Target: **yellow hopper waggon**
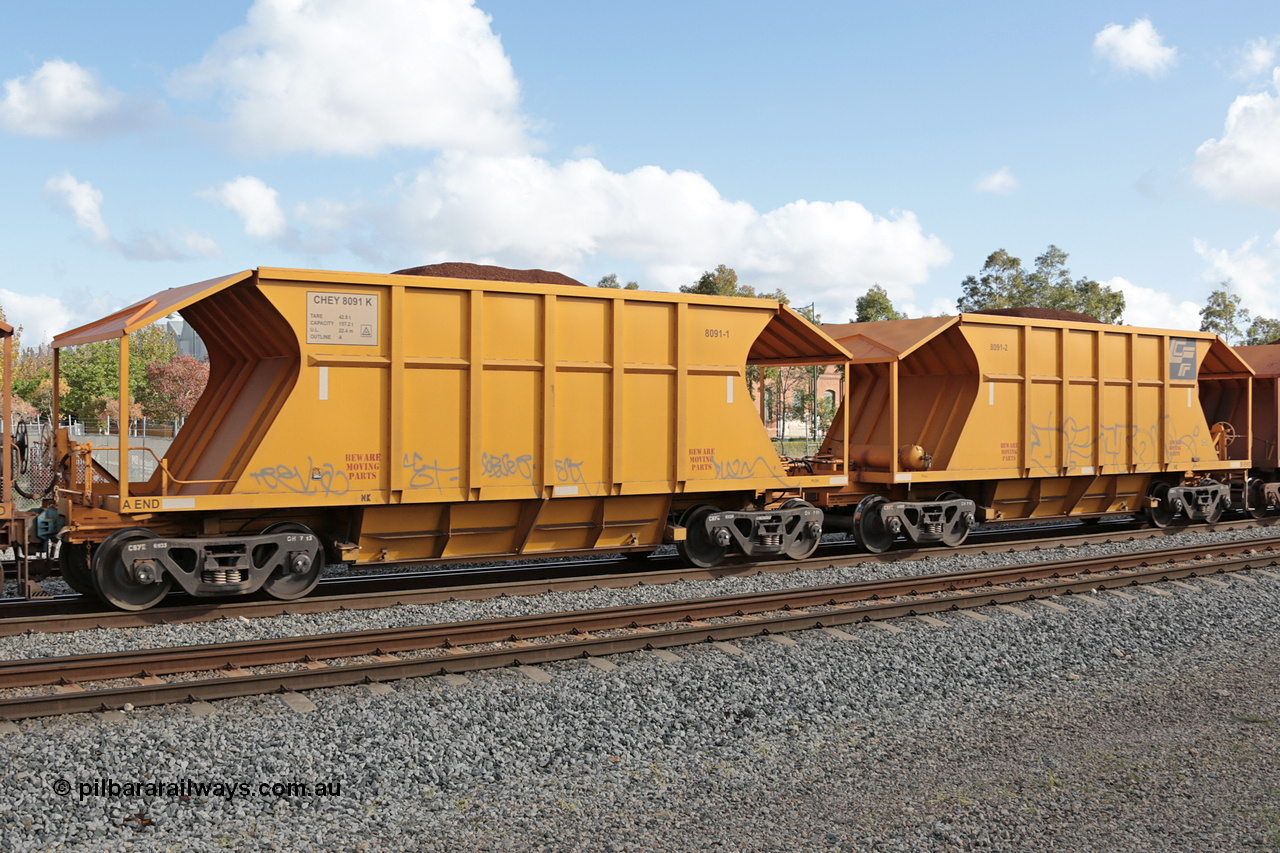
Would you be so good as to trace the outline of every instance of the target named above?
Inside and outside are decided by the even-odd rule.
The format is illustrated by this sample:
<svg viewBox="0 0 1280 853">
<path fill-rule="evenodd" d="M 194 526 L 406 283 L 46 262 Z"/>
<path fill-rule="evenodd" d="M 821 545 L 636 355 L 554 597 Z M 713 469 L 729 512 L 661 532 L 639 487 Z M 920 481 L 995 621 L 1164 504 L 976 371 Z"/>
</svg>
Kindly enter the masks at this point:
<svg viewBox="0 0 1280 853">
<path fill-rule="evenodd" d="M 520 279 L 513 271 L 470 266 L 469 279 L 420 274 L 364 274 L 261 268 L 168 290 L 54 339 L 55 354 L 69 346 L 119 339 L 121 422 L 128 423 L 129 335 L 177 311 L 209 349 L 210 380 L 182 429 L 146 481 L 131 481 L 129 464 L 104 465 L 102 449 L 58 429 L 56 507 L 63 521 L 61 563 L 67 583 L 123 609 L 147 609 L 176 586 L 195 596 L 240 595 L 260 589 L 283 600 L 303 596 L 315 586 L 326 561 L 423 563 L 612 552 L 649 553 L 664 542 L 675 543 L 691 562 L 710 566 L 730 552 L 808 557 L 819 543 L 822 515 L 802 494 L 847 484 L 843 460 L 816 474 L 786 464 L 774 449 L 748 391 L 748 366 L 846 364 L 846 350 L 787 306 L 768 300 L 604 289 Z M 124 429 L 111 458 L 127 461 L 154 451 L 132 446 Z"/>
<path fill-rule="evenodd" d="M 1216 335 L 1109 325 L 1061 317 L 1062 313 L 1037 308 L 823 327 L 851 353 L 846 401 L 822 446 L 827 458 L 846 457 L 854 464 L 848 487 L 811 496 L 826 511 L 825 528 L 849 532 L 870 551 L 884 551 L 901 534 L 915 541 L 961 542 L 974 523 L 1134 514 L 1161 528 L 1177 517 L 1212 522 L 1233 506 L 1262 510 L 1262 490 L 1249 487 L 1252 369 Z"/>
</svg>

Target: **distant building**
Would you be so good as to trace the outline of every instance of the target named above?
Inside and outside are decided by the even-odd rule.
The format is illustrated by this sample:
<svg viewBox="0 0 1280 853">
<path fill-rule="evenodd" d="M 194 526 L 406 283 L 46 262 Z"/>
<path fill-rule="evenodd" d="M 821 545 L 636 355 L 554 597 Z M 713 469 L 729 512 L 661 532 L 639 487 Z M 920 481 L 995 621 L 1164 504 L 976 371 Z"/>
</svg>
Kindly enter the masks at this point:
<svg viewBox="0 0 1280 853">
<path fill-rule="evenodd" d="M 190 326 L 180 319 L 168 321 L 168 325 L 175 335 L 177 342 L 179 355 L 188 355 L 201 361 L 208 361 L 208 351 L 202 340 Z"/>
<path fill-rule="evenodd" d="M 818 400 L 827 410 L 827 420 L 835 414 L 843 401 L 843 373 L 837 366 L 821 366 L 816 374 L 808 373 L 801 378 L 793 374 L 787 388 L 783 413 L 774 408 L 773 399 L 776 392 L 775 378 L 767 381 L 766 398 L 769 402 L 762 413 L 766 429 L 771 438 L 803 439 L 807 437 L 814 441 L 821 441 L 826 432 L 826 423 L 815 423 L 811 413 L 801 420 L 794 410 L 802 394 Z M 759 385 L 751 389 L 754 405 L 760 410 Z"/>
</svg>

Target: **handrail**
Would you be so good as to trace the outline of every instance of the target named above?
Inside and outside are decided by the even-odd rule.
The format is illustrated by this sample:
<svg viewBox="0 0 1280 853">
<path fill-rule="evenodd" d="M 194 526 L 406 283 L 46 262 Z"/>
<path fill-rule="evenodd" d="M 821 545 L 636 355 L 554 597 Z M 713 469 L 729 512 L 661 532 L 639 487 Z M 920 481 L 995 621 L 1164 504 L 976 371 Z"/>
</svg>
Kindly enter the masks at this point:
<svg viewBox="0 0 1280 853">
<path fill-rule="evenodd" d="M 155 458 L 162 473 L 162 487 L 161 496 L 168 496 L 167 485 L 170 482 L 177 484 L 188 485 L 221 484 L 237 482 L 233 479 L 189 480 L 185 480 L 174 477 L 169 471 L 167 459 L 159 457 L 149 446 L 129 448 L 130 452 L 135 451 L 145 451 L 149 453 Z"/>
<path fill-rule="evenodd" d="M 169 497 L 169 484 L 190 485 L 209 485 L 235 483 L 235 479 L 209 479 L 187 480 L 174 477 L 169 470 L 167 460 L 158 456 L 153 449 L 144 445 L 140 447 L 126 447 L 126 454 L 145 450 L 155 459 L 162 474 L 160 497 Z M 92 493 L 92 454 L 95 446 L 90 442 L 78 446 L 84 449 L 80 452 L 85 461 L 86 481 L 82 492 L 70 488 L 61 490 L 73 494 L 88 495 Z M 100 450 L 113 450 L 119 454 L 120 446 L 112 448 L 103 446 Z"/>
</svg>

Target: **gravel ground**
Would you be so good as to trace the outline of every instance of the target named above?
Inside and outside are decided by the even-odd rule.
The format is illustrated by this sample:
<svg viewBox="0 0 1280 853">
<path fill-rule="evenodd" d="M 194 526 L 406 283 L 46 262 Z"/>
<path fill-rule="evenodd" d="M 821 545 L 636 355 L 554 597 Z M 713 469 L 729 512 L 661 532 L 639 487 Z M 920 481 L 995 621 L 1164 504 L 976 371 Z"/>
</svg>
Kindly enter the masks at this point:
<svg viewBox="0 0 1280 853">
<path fill-rule="evenodd" d="M 1192 581 L 1198 592 L 1162 583 L 1169 595 L 1099 593 L 1105 605 L 1067 599 L 1067 613 L 1027 604 L 1027 616 L 989 608 L 987 622 L 947 613 L 942 628 L 899 619 L 897 633 L 866 624 L 849 630 L 850 640 L 817 630 L 793 634 L 791 646 L 763 638 L 740 641 L 741 656 L 708 645 L 678 650 L 674 664 L 644 652 L 617 657 L 611 673 L 579 661 L 546 665 L 551 681 L 540 684 L 513 670 L 474 674 L 460 687 L 435 678 L 397 682 L 386 695 L 361 687 L 309 692 L 316 709 L 297 714 L 275 696 L 221 701 L 208 716 L 180 707 L 24 721 L 0 738 L 0 850 L 135 850 L 292 849 L 379 850 L 1280 850 L 1280 580 L 1254 573 L 1250 580 Z M 378 611 L 3 639 L 0 654 L 17 657 L 468 618 L 831 582 L 921 568 L 918 564 L 774 575 L 636 590 L 610 590 Z M 1022 554 L 937 561 L 929 570 L 1032 559 Z M 1209 538 L 1194 533 L 1161 545 Z M 1039 555 L 1066 559 L 1080 549 Z"/>
</svg>

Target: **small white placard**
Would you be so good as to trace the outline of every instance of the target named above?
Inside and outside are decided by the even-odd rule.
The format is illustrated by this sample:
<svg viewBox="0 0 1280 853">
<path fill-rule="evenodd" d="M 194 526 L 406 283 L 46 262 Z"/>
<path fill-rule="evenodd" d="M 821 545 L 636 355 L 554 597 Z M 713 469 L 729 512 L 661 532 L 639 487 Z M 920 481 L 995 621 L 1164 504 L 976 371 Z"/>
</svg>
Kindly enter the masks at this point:
<svg viewBox="0 0 1280 853">
<path fill-rule="evenodd" d="M 320 292 L 309 291 L 306 296 L 307 302 L 307 344 L 327 344 L 376 346 L 379 342 L 379 295 L 366 293 Z"/>
</svg>

